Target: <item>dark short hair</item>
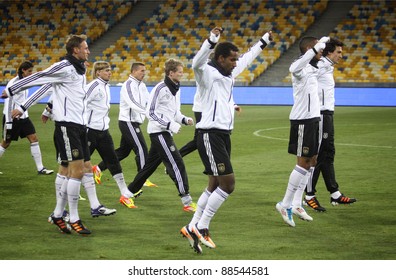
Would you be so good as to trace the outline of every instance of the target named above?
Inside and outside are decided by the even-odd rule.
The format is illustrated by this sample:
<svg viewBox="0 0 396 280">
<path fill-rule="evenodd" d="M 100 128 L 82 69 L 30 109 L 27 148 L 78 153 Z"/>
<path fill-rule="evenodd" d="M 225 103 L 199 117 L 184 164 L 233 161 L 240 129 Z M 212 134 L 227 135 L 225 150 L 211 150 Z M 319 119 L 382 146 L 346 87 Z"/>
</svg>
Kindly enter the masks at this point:
<svg viewBox="0 0 396 280">
<path fill-rule="evenodd" d="M 219 57 L 222 56 L 225 58 L 231 55 L 231 51 L 238 52 L 239 50 L 237 46 L 230 42 L 224 42 L 217 44 L 217 45 L 214 52 L 214 59 L 217 60 L 218 60 Z"/>
<path fill-rule="evenodd" d="M 299 47 L 301 54 L 305 54 L 305 53 L 309 47 L 313 47 L 312 45 L 314 41 L 319 40 L 315 37 L 311 36 L 306 36 L 301 39 L 299 43 Z"/>
<path fill-rule="evenodd" d="M 136 71 L 139 67 L 144 66 L 145 66 L 145 64 L 141 62 L 134 62 L 133 64 L 132 62 L 131 68 L 131 72 Z"/>
<path fill-rule="evenodd" d="M 343 47 L 344 45 L 344 43 L 339 40 L 335 38 L 330 38 L 330 41 L 326 43 L 326 46 L 324 50 L 323 51 L 323 56 L 327 56 L 330 53 L 334 52 L 337 46 L 338 47 Z"/>
<path fill-rule="evenodd" d="M 22 78 L 23 70 L 26 70 L 34 67 L 32 62 L 28 61 L 23 61 L 25 62 L 22 62 L 18 68 L 18 76 Z"/>
<path fill-rule="evenodd" d="M 73 34 L 69 36 L 66 41 L 66 46 L 67 54 L 72 55 L 73 53 L 74 48 L 79 47 L 80 47 L 81 43 L 87 40 L 87 36 L 85 35 L 73 35 Z"/>
</svg>

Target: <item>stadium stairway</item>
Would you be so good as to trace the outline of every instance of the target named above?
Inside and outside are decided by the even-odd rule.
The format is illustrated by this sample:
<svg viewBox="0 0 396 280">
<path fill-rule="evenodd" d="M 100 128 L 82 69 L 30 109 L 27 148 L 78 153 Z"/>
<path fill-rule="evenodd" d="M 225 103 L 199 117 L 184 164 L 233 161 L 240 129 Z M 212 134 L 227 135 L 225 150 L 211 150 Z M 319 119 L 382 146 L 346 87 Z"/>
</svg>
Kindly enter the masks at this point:
<svg viewBox="0 0 396 280">
<path fill-rule="evenodd" d="M 329 0 L 326 9 L 320 17 L 303 33 L 301 37 L 306 36 L 314 36 L 319 38 L 330 34 L 337 25 L 348 13 L 354 4 L 358 3 L 358 1 L 347 1 Z M 292 61 L 298 57 L 299 53 L 299 40 L 295 40 L 297 41 L 275 62 L 261 75 L 250 84 L 253 86 L 290 86 L 290 84 L 286 84 L 282 81 L 289 73 L 288 69 Z M 283 36 L 280 34 L 276 36 Z"/>
<path fill-rule="evenodd" d="M 101 37 L 89 46 L 91 54 L 90 55 L 90 61 L 93 62 L 97 60 L 96 57 L 102 57 L 103 51 L 125 34 L 140 22 L 146 18 L 149 18 L 153 12 L 163 0 L 158 0 L 154 2 L 151 0 L 140 0 L 136 3 L 135 3 L 130 13 L 129 13 L 115 25 L 110 29 Z M 148 5 L 142 2 L 151 2 L 155 5 Z"/>
</svg>

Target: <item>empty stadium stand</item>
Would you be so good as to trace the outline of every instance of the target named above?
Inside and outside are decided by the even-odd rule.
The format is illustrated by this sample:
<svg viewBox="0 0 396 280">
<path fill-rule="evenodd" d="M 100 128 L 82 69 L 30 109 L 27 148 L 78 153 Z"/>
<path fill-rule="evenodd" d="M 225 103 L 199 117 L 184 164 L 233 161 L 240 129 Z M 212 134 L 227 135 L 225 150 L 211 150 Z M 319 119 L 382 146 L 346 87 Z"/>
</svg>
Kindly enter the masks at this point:
<svg viewBox="0 0 396 280">
<path fill-rule="evenodd" d="M 2 73 L 1 82 L 5 83 L 16 75 L 16 70 L 20 63 L 25 60 L 30 60 L 36 65 L 35 70 L 41 70 L 46 68 L 53 63 L 58 61 L 65 53 L 64 43 L 66 38 L 69 34 L 87 34 L 89 43 L 97 39 L 112 26 L 118 22 L 125 14 L 129 13 L 132 7 L 131 1 L 114 0 L 116 1 L 104 0 L 99 1 L 93 0 L 85 0 L 75 1 L 71 0 L 53 1 L 43 0 L 27 1 L 15 0 L 13 1 L 4 1 L 0 2 L 1 27 L 0 38 L 1 42 L 0 53 L 0 65 L 2 66 L 1 75 Z"/>
<path fill-rule="evenodd" d="M 335 28 L 330 34 L 331 37 L 336 37 L 345 43 L 343 50 L 343 61 L 335 67 L 335 79 L 338 84 L 358 86 L 389 86 L 395 83 L 396 71 L 396 67 L 394 63 L 394 51 L 396 48 L 396 20 L 395 16 L 396 8 L 396 1 L 366 1 L 368 0 L 355 3 L 347 15 Z M 283 82 L 290 83 L 290 74 L 284 78 Z"/>
<path fill-rule="evenodd" d="M 163 78 L 163 67 L 165 60 L 171 57 L 180 59 L 185 65 L 185 84 L 195 84 L 193 73 L 191 69 L 191 61 L 204 39 L 208 37 L 210 29 L 217 25 L 221 25 L 225 31 L 222 36 L 226 40 L 233 41 L 240 49 L 241 53 L 247 51 L 250 46 L 261 38 L 265 31 L 272 29 L 277 39 L 273 46 L 264 50 L 254 63 L 237 78 L 237 85 L 248 85 L 284 53 L 289 47 L 321 13 L 326 7 L 327 1 L 304 0 L 300 1 L 268 1 L 246 0 L 227 1 L 210 0 L 206 1 L 168 1 L 160 4 L 151 17 L 143 21 L 105 50 L 102 57 L 95 57 L 99 59 L 107 59 L 111 61 L 115 68 L 112 80 L 121 80 L 128 76 L 131 61 L 136 60 L 145 62 L 149 71 L 147 79 L 147 84 L 152 84 Z M 277 36 L 282 33 L 285 36 Z"/>
<path fill-rule="evenodd" d="M 236 85 L 261 85 L 259 77 L 289 51 L 299 39 L 325 12 L 332 0 L 288 0 L 284 1 L 272 0 L 265 1 L 255 0 L 211 0 L 201 1 L 141 0 L 135 5 L 134 1 L 122 0 L 83 0 L 79 1 L 69 0 L 52 1 L 48 0 L 24 1 L 20 0 L 0 2 L 1 28 L 0 37 L 1 43 L 0 48 L 0 83 L 4 84 L 16 75 L 16 69 L 23 60 L 28 59 L 36 64 L 35 70 L 42 70 L 59 60 L 65 53 L 64 44 L 66 36 L 73 33 L 85 33 L 93 50 L 101 44 L 100 52 L 90 57 L 92 61 L 101 60 L 108 60 L 113 66 L 112 84 L 123 82 L 129 74 L 131 61 L 143 61 L 149 70 L 145 82 L 151 86 L 163 78 L 163 67 L 165 60 L 171 57 L 180 59 L 185 65 L 185 85 L 194 85 L 195 81 L 191 67 L 192 59 L 213 26 L 220 25 L 225 29 L 221 39 L 232 41 L 244 52 L 263 35 L 266 30 L 272 29 L 275 34 L 275 41 L 271 47 L 265 49 L 252 65 L 237 78 Z M 394 54 L 396 38 L 395 21 L 394 17 L 396 2 L 383 0 L 377 1 L 359 1 L 350 9 L 345 5 L 349 12 L 336 26 L 330 34 L 342 40 L 346 45 L 344 49 L 345 59 L 337 68 L 335 77 L 337 83 L 386 84 L 394 85 L 396 73 L 394 62 Z M 290 76 L 286 74 L 273 80 L 284 85 L 290 85 Z M 149 7 L 141 20 L 142 15 L 134 13 L 139 4 Z M 125 18 L 136 18 L 129 28 Z"/>
</svg>

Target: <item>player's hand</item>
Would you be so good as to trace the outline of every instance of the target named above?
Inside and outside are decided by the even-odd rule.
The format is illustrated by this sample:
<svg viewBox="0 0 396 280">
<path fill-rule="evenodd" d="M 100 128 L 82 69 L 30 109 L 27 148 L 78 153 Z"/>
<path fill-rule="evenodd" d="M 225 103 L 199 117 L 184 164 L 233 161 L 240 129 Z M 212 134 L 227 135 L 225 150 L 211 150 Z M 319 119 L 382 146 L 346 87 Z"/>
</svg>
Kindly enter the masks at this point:
<svg viewBox="0 0 396 280">
<path fill-rule="evenodd" d="M 210 35 L 209 40 L 213 43 L 217 43 L 219 41 L 220 37 L 220 35 L 223 31 L 224 30 L 220 27 L 216 26 L 216 27 L 212 29 Z"/>
<path fill-rule="evenodd" d="M 44 124 L 48 121 L 49 117 L 44 115 L 41 115 L 41 119 Z"/>
<path fill-rule="evenodd" d="M 314 48 L 317 53 L 321 53 L 326 46 L 326 43 L 322 42 L 319 42 L 315 44 Z"/>
<path fill-rule="evenodd" d="M 326 43 L 330 41 L 330 37 L 325 36 L 323 37 L 319 40 L 319 43 Z"/>
<path fill-rule="evenodd" d="M 17 118 L 17 119 L 21 116 L 22 116 L 23 113 L 17 109 L 13 109 L 15 110 L 12 110 L 11 115 L 13 119 Z"/>
<path fill-rule="evenodd" d="M 264 34 L 262 38 L 268 46 L 269 43 L 270 44 L 271 41 L 273 41 L 272 31 L 268 31 L 268 32 Z"/>
<path fill-rule="evenodd" d="M 187 125 L 191 125 L 189 126 L 194 125 L 194 120 L 192 118 L 186 117 L 184 121 L 184 123 Z"/>
<path fill-rule="evenodd" d="M 236 105 L 235 104 L 234 109 L 237 113 L 238 116 L 240 116 L 242 112 L 242 108 L 240 106 Z"/>
<path fill-rule="evenodd" d="M 170 122 L 169 126 L 169 130 L 173 133 L 176 134 L 180 132 L 181 125 L 179 123 L 175 122 Z"/>
<path fill-rule="evenodd" d="M 326 46 L 326 43 L 330 41 L 330 37 L 326 36 L 323 37 L 318 41 L 314 47 L 314 48 L 317 53 L 321 53 Z"/>
<path fill-rule="evenodd" d="M 3 89 L 2 93 L 1 98 L 4 99 L 8 98 L 8 96 L 5 89 L 4 91 Z"/>
</svg>

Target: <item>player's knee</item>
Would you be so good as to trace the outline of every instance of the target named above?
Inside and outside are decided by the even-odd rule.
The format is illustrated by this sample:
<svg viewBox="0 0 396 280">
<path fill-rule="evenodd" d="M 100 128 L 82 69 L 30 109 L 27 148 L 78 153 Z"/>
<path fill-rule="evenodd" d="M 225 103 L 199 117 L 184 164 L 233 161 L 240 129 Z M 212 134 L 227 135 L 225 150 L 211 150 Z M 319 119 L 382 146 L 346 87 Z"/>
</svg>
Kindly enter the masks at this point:
<svg viewBox="0 0 396 280">
<path fill-rule="evenodd" d="M 83 165 L 79 166 L 81 165 L 70 165 L 69 174 L 71 178 L 81 179 L 84 175 L 85 173 L 85 169 Z"/>
<path fill-rule="evenodd" d="M 220 179 L 219 180 L 219 184 L 221 189 L 229 194 L 230 194 L 234 191 L 235 187 L 235 176 L 232 174 L 228 175 L 227 175 Z"/>
<path fill-rule="evenodd" d="M 38 142 L 38 138 L 36 134 L 30 134 L 32 135 L 28 135 L 27 137 L 30 143 L 34 143 Z"/>
<path fill-rule="evenodd" d="M 222 190 L 228 194 L 230 194 L 234 191 L 235 187 L 235 184 L 223 184 L 225 185 L 221 185 L 220 188 Z"/>
<path fill-rule="evenodd" d="M 5 149 L 7 149 L 10 145 L 11 141 L 3 141 L 1 144 L 1 146 Z"/>
</svg>

